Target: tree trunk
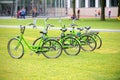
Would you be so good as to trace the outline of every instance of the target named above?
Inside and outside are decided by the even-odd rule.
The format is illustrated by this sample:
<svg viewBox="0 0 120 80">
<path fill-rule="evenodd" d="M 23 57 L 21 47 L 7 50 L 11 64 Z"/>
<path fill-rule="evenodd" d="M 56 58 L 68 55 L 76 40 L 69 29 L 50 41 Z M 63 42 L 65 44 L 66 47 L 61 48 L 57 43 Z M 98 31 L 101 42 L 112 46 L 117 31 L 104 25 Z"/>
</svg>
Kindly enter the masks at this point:
<svg viewBox="0 0 120 80">
<path fill-rule="evenodd" d="M 100 0 L 101 4 L 101 21 L 105 21 L 105 12 L 106 0 Z"/>
<path fill-rule="evenodd" d="M 120 0 L 118 0 L 118 18 L 120 15 Z"/>
<path fill-rule="evenodd" d="M 76 19 L 76 0 L 72 0 L 73 10 L 73 15 Z"/>
</svg>

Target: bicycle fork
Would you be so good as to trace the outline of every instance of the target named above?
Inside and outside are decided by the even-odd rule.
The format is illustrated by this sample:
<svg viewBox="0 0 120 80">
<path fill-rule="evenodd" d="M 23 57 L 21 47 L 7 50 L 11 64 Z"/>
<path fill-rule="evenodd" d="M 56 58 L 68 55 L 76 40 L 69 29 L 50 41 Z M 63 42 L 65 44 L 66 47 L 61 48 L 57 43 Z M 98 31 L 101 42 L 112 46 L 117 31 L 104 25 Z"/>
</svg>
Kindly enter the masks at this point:
<svg viewBox="0 0 120 80">
<path fill-rule="evenodd" d="M 16 38 L 18 41 L 18 42 L 14 49 L 17 50 L 19 47 L 21 43 L 22 39 L 22 38 L 19 37 L 21 36 L 17 36 Z"/>
</svg>

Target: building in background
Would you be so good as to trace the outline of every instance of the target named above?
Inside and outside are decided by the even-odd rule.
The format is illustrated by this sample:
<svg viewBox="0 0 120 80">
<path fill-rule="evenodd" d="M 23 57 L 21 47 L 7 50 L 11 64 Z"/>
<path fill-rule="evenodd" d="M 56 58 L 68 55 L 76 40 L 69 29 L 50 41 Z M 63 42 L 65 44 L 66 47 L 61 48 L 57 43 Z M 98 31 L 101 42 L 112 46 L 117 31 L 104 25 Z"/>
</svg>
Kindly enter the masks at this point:
<svg viewBox="0 0 120 80">
<path fill-rule="evenodd" d="M 0 0 L 0 16 L 14 16 L 18 11 L 19 10 L 24 7 L 26 9 L 26 13 L 28 17 L 29 16 L 33 13 L 32 12 L 33 7 L 36 7 L 37 8 L 37 12 L 38 16 L 63 16 L 67 15 L 65 13 L 66 5 L 65 7 L 66 3 L 66 0 Z"/>
<path fill-rule="evenodd" d="M 76 12 L 79 8 L 80 10 L 80 16 L 87 16 L 85 17 L 91 16 L 91 17 L 95 16 L 95 11 L 100 11 L 101 10 L 100 5 L 100 0 L 76 0 Z M 106 6 L 105 11 L 105 15 L 108 16 L 108 10 L 111 10 L 111 16 L 116 17 L 118 12 L 118 0 L 106 0 Z M 68 2 L 68 9 L 69 15 L 72 15 L 72 0 L 67 0 Z"/>
<path fill-rule="evenodd" d="M 73 14 L 72 11 L 72 0 L 0 0 L 0 16 L 15 16 L 18 10 L 19 10 L 24 7 L 26 10 L 26 12 L 27 16 L 31 16 L 32 15 L 32 11 L 33 7 L 36 7 L 37 9 L 37 15 L 40 16 L 71 16 Z M 93 16 L 95 15 L 95 11 L 99 11 L 100 9 L 100 0 L 76 0 L 76 12 L 79 8 L 80 10 L 80 16 Z M 107 17 L 108 11 L 109 10 L 111 10 L 111 16 L 117 16 L 118 0 L 106 0 L 106 4 L 105 13 Z"/>
</svg>

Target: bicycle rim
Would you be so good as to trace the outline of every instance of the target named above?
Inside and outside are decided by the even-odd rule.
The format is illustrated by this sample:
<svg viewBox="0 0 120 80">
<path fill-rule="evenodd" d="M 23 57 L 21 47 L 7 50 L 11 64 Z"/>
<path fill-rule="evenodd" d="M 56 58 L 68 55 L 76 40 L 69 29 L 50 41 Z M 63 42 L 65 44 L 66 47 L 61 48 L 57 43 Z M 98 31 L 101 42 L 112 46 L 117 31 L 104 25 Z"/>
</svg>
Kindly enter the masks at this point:
<svg viewBox="0 0 120 80">
<path fill-rule="evenodd" d="M 82 45 L 82 50 L 85 51 L 94 51 L 96 48 L 96 44 L 97 46 L 95 39 L 93 37 L 86 35 L 88 36 L 83 36 L 80 40 L 80 41 Z"/>
<path fill-rule="evenodd" d="M 69 38 L 64 39 L 63 44 L 62 43 L 64 50 L 64 52 L 68 55 L 74 56 L 79 54 L 81 47 L 79 43 L 80 42 L 75 39 L 76 38 L 71 37 L 67 37 Z"/>
<path fill-rule="evenodd" d="M 21 42 L 19 42 L 16 38 L 12 38 L 8 43 L 8 47 L 7 45 L 9 55 L 13 58 L 19 59 L 23 57 L 22 56 L 24 55 L 24 48 Z"/>
<path fill-rule="evenodd" d="M 57 58 L 61 55 L 62 51 L 62 47 L 60 43 L 58 41 L 51 39 L 49 40 L 48 40 L 44 43 L 42 47 L 43 51 L 47 51 L 42 53 L 44 54 L 43 55 L 48 58 Z"/>
<path fill-rule="evenodd" d="M 97 44 L 96 50 L 97 49 L 101 48 L 102 44 L 102 39 L 98 36 L 100 35 L 95 35 L 94 33 L 93 37 L 95 40 Z"/>
</svg>

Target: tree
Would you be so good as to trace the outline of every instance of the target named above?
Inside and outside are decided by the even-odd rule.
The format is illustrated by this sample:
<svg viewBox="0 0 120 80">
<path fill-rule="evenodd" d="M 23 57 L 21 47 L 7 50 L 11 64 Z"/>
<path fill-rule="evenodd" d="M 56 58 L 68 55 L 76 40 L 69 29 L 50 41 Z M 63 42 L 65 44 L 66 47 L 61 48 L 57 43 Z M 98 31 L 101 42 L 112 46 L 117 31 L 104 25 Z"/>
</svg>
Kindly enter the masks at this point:
<svg viewBox="0 0 120 80">
<path fill-rule="evenodd" d="M 118 18 L 120 15 L 120 0 L 118 0 Z"/>
<path fill-rule="evenodd" d="M 105 21 L 105 12 L 106 0 L 100 0 L 101 8 L 101 21 Z"/>
<path fill-rule="evenodd" d="M 76 17 L 76 0 L 72 0 L 73 12 L 74 17 Z"/>
</svg>

